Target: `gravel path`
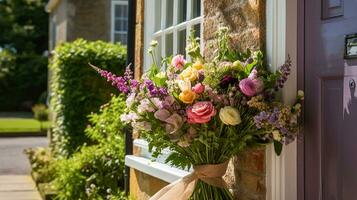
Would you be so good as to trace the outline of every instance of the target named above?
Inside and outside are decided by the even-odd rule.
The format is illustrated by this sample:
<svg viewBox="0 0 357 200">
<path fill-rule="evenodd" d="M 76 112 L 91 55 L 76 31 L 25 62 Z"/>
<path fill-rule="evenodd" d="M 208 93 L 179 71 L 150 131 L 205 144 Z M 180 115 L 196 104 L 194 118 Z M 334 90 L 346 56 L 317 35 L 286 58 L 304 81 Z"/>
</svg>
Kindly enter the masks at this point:
<svg viewBox="0 0 357 200">
<path fill-rule="evenodd" d="M 45 137 L 12 137 L 10 138 L 0 137 L 0 175 L 30 175 L 30 165 L 28 160 L 26 156 L 23 152 L 24 149 L 31 147 L 44 146 L 48 146 L 48 139 Z"/>
</svg>

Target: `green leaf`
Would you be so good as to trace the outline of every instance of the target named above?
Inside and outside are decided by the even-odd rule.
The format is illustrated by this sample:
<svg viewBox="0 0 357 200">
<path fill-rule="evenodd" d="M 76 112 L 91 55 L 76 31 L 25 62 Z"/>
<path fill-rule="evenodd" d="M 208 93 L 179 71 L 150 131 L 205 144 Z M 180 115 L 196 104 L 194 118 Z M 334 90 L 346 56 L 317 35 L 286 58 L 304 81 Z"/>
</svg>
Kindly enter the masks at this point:
<svg viewBox="0 0 357 200">
<path fill-rule="evenodd" d="M 255 60 L 253 62 L 247 65 L 246 64 L 245 71 L 248 75 L 249 74 L 253 68 L 257 65 L 258 62 L 259 61 Z"/>
<path fill-rule="evenodd" d="M 165 85 L 167 78 L 165 72 L 162 71 L 158 73 L 152 78 L 154 79 L 152 79 L 155 84 L 160 87 Z"/>
<path fill-rule="evenodd" d="M 280 156 L 282 151 L 283 145 L 283 144 L 279 142 L 274 140 L 274 149 L 277 156 Z"/>
</svg>

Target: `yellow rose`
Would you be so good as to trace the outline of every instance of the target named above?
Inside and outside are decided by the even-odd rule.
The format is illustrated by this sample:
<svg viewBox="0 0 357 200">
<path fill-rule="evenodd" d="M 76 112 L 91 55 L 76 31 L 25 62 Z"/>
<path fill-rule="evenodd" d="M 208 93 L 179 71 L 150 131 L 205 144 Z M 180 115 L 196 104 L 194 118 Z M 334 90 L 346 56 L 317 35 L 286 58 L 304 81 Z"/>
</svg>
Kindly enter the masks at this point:
<svg viewBox="0 0 357 200">
<path fill-rule="evenodd" d="M 197 72 L 199 71 L 194 68 L 190 67 L 187 68 L 181 72 L 180 76 L 179 74 L 180 79 L 184 80 L 187 79 L 191 81 L 196 81 L 194 80 L 198 79 L 199 73 Z"/>
<path fill-rule="evenodd" d="M 203 69 L 203 63 L 202 65 L 201 61 L 197 61 L 193 64 L 193 68 L 197 69 L 195 70 L 199 70 Z"/>
<path fill-rule="evenodd" d="M 226 106 L 226 107 L 220 109 L 220 111 L 219 116 L 222 122 L 227 125 L 231 125 L 233 126 L 237 125 L 241 123 L 241 119 L 239 111 L 235 108 L 230 106 Z"/>
<path fill-rule="evenodd" d="M 179 95 L 179 99 L 184 103 L 188 104 L 192 104 L 193 102 L 196 98 L 196 94 L 191 90 L 186 90 L 182 92 Z"/>
</svg>

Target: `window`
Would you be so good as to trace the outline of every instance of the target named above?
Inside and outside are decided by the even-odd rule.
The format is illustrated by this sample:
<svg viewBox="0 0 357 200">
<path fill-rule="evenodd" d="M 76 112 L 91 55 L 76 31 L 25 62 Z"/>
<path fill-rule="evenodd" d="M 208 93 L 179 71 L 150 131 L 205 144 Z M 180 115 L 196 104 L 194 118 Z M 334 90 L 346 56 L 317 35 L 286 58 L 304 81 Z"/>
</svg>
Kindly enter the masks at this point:
<svg viewBox="0 0 357 200">
<path fill-rule="evenodd" d="M 127 40 L 128 20 L 128 1 L 126 0 L 112 0 L 111 9 L 111 41 L 114 42 L 121 42 L 121 43 L 126 45 L 127 44 Z"/>
<path fill-rule="evenodd" d="M 147 50 L 150 44 L 151 40 L 157 40 L 159 43 L 156 52 L 158 59 L 174 54 L 182 54 L 188 57 L 185 51 L 186 45 L 186 41 L 192 29 L 196 30 L 196 36 L 201 37 L 202 33 L 202 0 L 146 0 L 145 5 L 144 44 L 145 50 Z M 152 61 L 149 55 L 145 51 L 144 64 L 144 72 L 148 69 Z"/>
</svg>

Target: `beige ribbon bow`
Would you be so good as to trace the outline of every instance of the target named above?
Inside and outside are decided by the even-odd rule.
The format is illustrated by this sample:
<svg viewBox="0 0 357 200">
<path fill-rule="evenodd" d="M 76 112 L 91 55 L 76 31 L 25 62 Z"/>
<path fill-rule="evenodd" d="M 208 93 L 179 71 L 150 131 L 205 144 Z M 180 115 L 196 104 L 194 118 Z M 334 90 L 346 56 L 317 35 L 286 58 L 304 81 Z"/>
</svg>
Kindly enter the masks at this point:
<svg viewBox="0 0 357 200">
<path fill-rule="evenodd" d="M 201 180 L 210 185 L 221 188 L 226 188 L 227 184 L 222 177 L 226 172 L 228 164 L 228 161 L 220 164 L 194 166 L 194 171 L 188 175 L 174 182 L 163 188 L 152 197 L 151 196 L 150 200 L 188 200 L 192 194 L 194 190 L 198 180 Z"/>
</svg>

